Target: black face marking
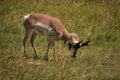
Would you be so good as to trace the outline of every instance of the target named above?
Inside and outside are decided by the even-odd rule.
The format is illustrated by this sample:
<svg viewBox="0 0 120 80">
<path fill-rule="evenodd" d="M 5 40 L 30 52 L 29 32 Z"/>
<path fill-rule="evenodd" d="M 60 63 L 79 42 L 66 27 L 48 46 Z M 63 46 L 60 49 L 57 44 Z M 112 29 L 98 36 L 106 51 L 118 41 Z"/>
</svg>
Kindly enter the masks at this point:
<svg viewBox="0 0 120 80">
<path fill-rule="evenodd" d="M 73 59 L 74 58 L 76 58 L 76 55 L 77 51 L 80 47 L 87 46 L 90 41 L 89 39 L 88 41 L 84 42 L 81 41 L 75 44 L 76 45 L 69 44 L 71 43 L 68 44 L 69 48 L 70 52 L 71 51 Z"/>
<path fill-rule="evenodd" d="M 72 46 L 73 45 L 69 43 L 68 46 L 69 46 L 69 50 L 71 50 Z"/>
<path fill-rule="evenodd" d="M 80 48 L 80 43 L 82 42 L 78 42 L 75 46 L 72 46 L 76 49 Z"/>
<path fill-rule="evenodd" d="M 75 45 L 73 45 L 69 43 L 68 46 L 69 46 L 69 50 L 70 50 L 72 55 L 70 55 L 74 58 L 76 58 L 76 54 L 79 47 L 79 43 L 78 43 Z"/>
</svg>

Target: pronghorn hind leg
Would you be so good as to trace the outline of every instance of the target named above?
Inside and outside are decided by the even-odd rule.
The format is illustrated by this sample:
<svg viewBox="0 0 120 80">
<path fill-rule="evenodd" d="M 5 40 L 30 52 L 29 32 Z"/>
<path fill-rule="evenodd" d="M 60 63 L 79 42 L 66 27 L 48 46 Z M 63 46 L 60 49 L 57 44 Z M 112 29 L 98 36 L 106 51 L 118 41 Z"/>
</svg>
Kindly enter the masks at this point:
<svg viewBox="0 0 120 80">
<path fill-rule="evenodd" d="M 24 56 L 26 56 L 26 43 L 28 36 L 26 34 L 23 40 L 23 46 Z"/>
<path fill-rule="evenodd" d="M 24 38 L 23 41 L 23 46 L 24 56 L 26 56 L 26 42 L 28 39 L 28 34 L 26 33 Z"/>
<path fill-rule="evenodd" d="M 30 29 L 25 29 L 25 36 L 23 40 L 23 46 L 24 56 L 26 57 L 27 56 L 26 53 L 26 43 L 30 36 L 32 32 L 32 30 Z"/>
<path fill-rule="evenodd" d="M 36 37 L 36 33 L 34 31 L 31 36 L 30 43 L 31 41 L 31 45 L 33 49 L 35 54 L 34 58 L 37 58 L 38 57 L 37 53 L 34 42 Z"/>
</svg>

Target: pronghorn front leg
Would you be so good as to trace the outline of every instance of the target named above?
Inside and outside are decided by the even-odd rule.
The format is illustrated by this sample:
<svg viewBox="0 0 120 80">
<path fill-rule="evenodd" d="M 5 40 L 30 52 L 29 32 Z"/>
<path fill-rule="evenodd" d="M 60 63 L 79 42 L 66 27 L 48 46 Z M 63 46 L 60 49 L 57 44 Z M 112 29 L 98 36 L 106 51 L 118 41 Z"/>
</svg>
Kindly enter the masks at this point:
<svg viewBox="0 0 120 80">
<path fill-rule="evenodd" d="M 50 46 L 50 42 L 48 42 L 47 50 L 45 56 L 45 60 L 48 60 L 48 54 Z"/>
<path fill-rule="evenodd" d="M 53 56 L 55 57 L 53 58 L 57 58 L 56 54 L 55 51 L 55 42 L 54 37 L 49 36 L 48 41 L 48 45 L 47 50 L 45 55 L 45 59 L 48 60 L 48 56 L 49 48 L 52 47 L 54 52 Z M 59 61 L 57 59 L 55 60 Z"/>
<path fill-rule="evenodd" d="M 55 46 L 53 46 L 53 50 L 54 52 L 53 56 L 56 61 L 58 62 L 58 58 L 56 53 L 55 50 Z"/>
</svg>

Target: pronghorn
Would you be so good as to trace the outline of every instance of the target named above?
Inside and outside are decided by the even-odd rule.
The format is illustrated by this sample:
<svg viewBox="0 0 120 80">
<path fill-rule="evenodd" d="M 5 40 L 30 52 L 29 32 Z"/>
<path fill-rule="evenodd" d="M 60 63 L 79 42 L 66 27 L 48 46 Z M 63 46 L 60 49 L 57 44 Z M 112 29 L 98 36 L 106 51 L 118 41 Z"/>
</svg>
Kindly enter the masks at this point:
<svg viewBox="0 0 120 80">
<path fill-rule="evenodd" d="M 33 13 L 35 14 L 31 14 L 24 16 L 23 20 L 25 31 L 26 33 L 24 38 L 23 41 L 24 55 L 27 55 L 25 54 L 26 52 L 25 47 L 26 41 L 27 41 L 29 36 L 31 37 L 30 40 L 31 44 L 35 54 L 35 57 L 39 57 L 37 56 L 37 52 L 36 49 L 34 45 L 34 41 L 36 37 L 37 33 L 40 33 L 45 35 L 48 36 L 48 45 L 47 50 L 45 55 L 45 59 L 48 59 L 48 55 L 49 49 L 52 45 L 53 46 L 54 54 L 55 56 L 55 41 L 57 40 L 61 40 L 66 44 L 68 45 L 69 49 L 71 52 L 73 58 L 77 57 L 76 56 L 76 53 L 78 49 L 79 48 L 83 46 L 88 45 L 88 44 L 90 41 L 90 40 L 86 42 L 84 42 L 84 43 L 78 40 L 79 39 L 77 34 L 73 33 L 69 33 L 65 28 L 64 26 L 58 18 L 54 18 L 54 17 L 43 14 L 39 14 Z"/>
</svg>

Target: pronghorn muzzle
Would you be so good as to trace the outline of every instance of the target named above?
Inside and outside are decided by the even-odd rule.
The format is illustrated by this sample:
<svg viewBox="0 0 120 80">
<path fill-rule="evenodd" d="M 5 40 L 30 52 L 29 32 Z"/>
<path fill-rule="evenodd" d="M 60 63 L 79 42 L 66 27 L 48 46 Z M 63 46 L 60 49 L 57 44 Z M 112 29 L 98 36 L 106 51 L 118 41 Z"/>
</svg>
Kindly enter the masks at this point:
<svg viewBox="0 0 120 80">
<path fill-rule="evenodd" d="M 69 44 L 69 49 L 71 52 L 71 56 L 74 58 L 76 58 L 76 55 L 77 51 L 80 47 L 87 46 L 90 41 L 91 40 L 89 40 L 85 42 L 81 41 L 77 43 L 76 44 L 76 45 Z"/>
</svg>

